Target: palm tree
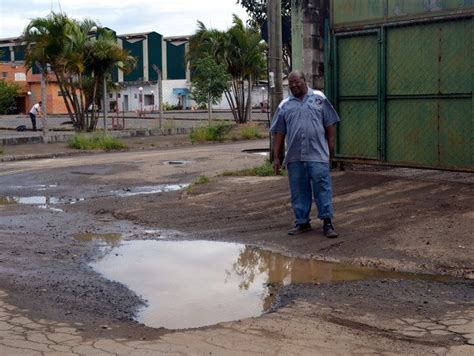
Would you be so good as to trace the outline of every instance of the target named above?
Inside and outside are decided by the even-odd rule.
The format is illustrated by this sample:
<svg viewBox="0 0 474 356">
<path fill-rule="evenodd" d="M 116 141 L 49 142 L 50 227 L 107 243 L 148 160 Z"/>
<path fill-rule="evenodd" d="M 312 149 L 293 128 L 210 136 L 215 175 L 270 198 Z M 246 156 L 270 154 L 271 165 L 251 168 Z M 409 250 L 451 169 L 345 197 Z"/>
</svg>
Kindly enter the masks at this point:
<svg viewBox="0 0 474 356">
<path fill-rule="evenodd" d="M 96 101 L 98 83 L 102 81 L 106 72 L 117 66 L 124 69 L 134 64 L 133 59 L 128 54 L 118 46 L 110 31 L 99 28 L 94 21 L 87 19 L 80 22 L 69 18 L 64 13 L 52 13 L 44 18 L 33 19 L 26 28 L 22 37 L 27 47 L 25 60 L 28 70 L 37 65 L 45 74 L 49 66 L 52 70 L 62 93 L 66 108 L 76 130 L 95 130 L 97 119 L 94 109 L 90 115 L 87 108 Z M 92 82 L 91 91 L 87 90 L 87 82 Z"/>
<path fill-rule="evenodd" d="M 112 70 L 117 67 L 124 71 L 129 71 L 136 65 L 136 59 L 120 48 L 117 44 L 115 36 L 111 31 L 104 29 L 99 29 L 96 40 L 88 43 L 86 47 L 88 55 L 85 62 L 86 72 L 92 79 L 92 93 L 90 102 L 86 103 L 89 105 L 94 103 L 101 83 L 109 77 Z M 95 110 L 92 110 L 92 117 L 88 126 L 88 130 L 94 130 L 97 125 L 98 118 L 95 114 Z"/>
<path fill-rule="evenodd" d="M 265 46 L 262 42 L 257 29 L 245 26 L 241 20 L 235 14 L 233 17 L 233 26 L 227 31 L 220 31 L 213 29 L 207 29 L 202 22 L 198 22 L 198 29 L 190 41 L 190 48 L 188 58 L 192 71 L 198 60 L 209 56 L 213 58 L 217 64 L 223 65 L 232 78 L 232 82 L 230 88 L 225 91 L 225 95 L 234 116 L 234 120 L 238 123 L 244 123 L 248 121 L 250 117 L 251 103 L 251 93 L 254 81 L 259 78 L 265 68 L 264 53 Z"/>
</svg>

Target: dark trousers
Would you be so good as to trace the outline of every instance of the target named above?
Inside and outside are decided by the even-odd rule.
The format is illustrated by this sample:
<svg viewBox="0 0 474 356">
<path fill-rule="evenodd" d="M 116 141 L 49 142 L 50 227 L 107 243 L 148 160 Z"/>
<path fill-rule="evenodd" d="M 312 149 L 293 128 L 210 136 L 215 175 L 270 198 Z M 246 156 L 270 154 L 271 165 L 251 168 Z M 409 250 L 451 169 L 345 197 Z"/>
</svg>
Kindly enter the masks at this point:
<svg viewBox="0 0 474 356">
<path fill-rule="evenodd" d="M 33 131 L 36 131 L 36 115 L 32 113 L 29 113 L 30 119 L 31 117 L 32 127 Z"/>
</svg>

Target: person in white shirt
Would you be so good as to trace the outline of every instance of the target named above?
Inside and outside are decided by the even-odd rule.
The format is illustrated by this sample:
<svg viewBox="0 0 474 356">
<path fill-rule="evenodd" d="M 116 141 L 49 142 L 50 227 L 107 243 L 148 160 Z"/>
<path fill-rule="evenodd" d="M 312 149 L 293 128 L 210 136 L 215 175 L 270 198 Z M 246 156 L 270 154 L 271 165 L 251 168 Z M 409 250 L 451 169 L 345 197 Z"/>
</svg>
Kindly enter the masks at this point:
<svg viewBox="0 0 474 356">
<path fill-rule="evenodd" d="M 34 104 L 29 113 L 30 119 L 31 117 L 32 127 L 33 131 L 37 131 L 36 124 L 36 116 L 38 115 L 42 116 L 42 103 L 40 100 L 38 103 Z"/>
</svg>

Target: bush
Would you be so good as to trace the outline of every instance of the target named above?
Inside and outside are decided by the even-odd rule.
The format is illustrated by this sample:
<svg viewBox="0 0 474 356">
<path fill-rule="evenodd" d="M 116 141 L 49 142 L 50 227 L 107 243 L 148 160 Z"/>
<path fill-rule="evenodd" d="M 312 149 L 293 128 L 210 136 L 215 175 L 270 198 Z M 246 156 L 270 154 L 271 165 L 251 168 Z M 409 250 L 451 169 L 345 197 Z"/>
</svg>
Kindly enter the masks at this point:
<svg viewBox="0 0 474 356">
<path fill-rule="evenodd" d="M 15 98 L 18 92 L 20 87 L 17 83 L 11 83 L 4 80 L 0 80 L 0 114 L 10 114 L 9 110 L 15 106 Z"/>
<path fill-rule="evenodd" d="M 106 134 L 94 134 L 90 135 L 82 134 L 78 134 L 73 137 L 69 142 L 69 147 L 76 149 L 85 150 L 102 149 L 107 151 L 114 150 L 118 150 L 125 149 L 128 147 L 116 138 L 110 136 Z"/>
</svg>

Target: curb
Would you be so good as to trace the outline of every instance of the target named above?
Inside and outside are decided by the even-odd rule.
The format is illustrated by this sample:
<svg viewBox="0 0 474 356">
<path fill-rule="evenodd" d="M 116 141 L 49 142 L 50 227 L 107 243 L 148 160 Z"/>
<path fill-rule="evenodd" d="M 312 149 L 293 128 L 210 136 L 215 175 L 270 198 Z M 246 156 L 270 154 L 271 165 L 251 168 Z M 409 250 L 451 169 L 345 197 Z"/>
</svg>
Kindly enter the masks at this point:
<svg viewBox="0 0 474 356">
<path fill-rule="evenodd" d="M 55 143 L 66 142 L 76 133 L 72 132 L 61 134 L 56 134 L 44 136 L 33 136 L 5 137 L 0 139 L 0 146 L 46 143 Z M 124 131 L 107 131 L 108 134 L 116 138 L 138 137 L 155 136 L 164 136 L 175 135 L 188 134 L 194 129 L 190 128 L 173 128 L 171 129 L 135 129 Z"/>
<path fill-rule="evenodd" d="M 10 156 L 0 157 L 0 162 L 9 162 L 29 160 L 37 159 L 41 159 L 56 158 L 72 156 L 79 155 L 85 155 L 92 154 L 103 153 L 103 151 L 91 152 L 93 151 L 78 151 L 76 152 L 62 152 L 54 153 L 34 154 L 24 155 Z"/>
<path fill-rule="evenodd" d="M 112 136 L 118 138 L 143 137 L 152 136 L 166 136 L 188 134 L 194 129 L 191 128 L 179 128 L 175 129 L 138 129 L 126 131 L 107 131 Z M 46 136 L 46 142 L 43 136 L 19 137 L 4 138 L 0 140 L 0 146 L 28 144 L 49 143 L 55 143 L 66 142 L 74 133 L 67 134 Z M 34 154 L 20 155 L 15 155 L 0 157 L 0 162 L 8 162 L 29 160 L 36 159 L 41 159 L 65 157 L 79 155 L 83 155 L 103 153 L 103 151 L 86 151 L 81 150 L 77 151 Z"/>
</svg>

